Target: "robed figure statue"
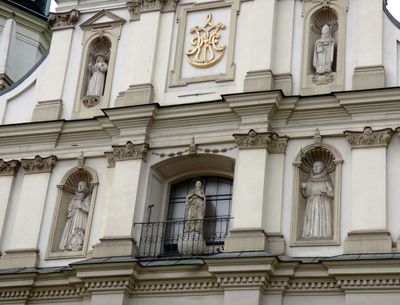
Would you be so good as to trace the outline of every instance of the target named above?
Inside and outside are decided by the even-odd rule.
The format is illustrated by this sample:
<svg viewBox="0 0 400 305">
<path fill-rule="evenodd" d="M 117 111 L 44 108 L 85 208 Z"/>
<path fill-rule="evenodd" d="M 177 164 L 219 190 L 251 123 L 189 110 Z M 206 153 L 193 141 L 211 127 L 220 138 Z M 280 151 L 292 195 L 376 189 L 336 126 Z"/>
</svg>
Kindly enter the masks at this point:
<svg viewBox="0 0 400 305">
<path fill-rule="evenodd" d="M 67 220 L 65 224 L 61 239 L 59 246 L 59 251 L 78 251 L 82 250 L 85 236 L 88 217 L 90 205 L 90 195 L 91 191 L 86 181 L 80 181 L 77 186 L 77 189 L 70 202 L 68 207 L 67 214 Z"/>
<path fill-rule="evenodd" d="M 86 96 L 102 96 L 104 88 L 105 82 L 106 73 L 108 69 L 108 66 L 106 62 L 105 56 L 100 54 L 101 55 L 96 55 L 96 61 L 94 65 L 93 64 L 89 64 L 89 68 L 90 78 L 87 90 Z"/>
<path fill-rule="evenodd" d="M 313 166 L 308 179 L 305 183 L 301 184 L 302 193 L 306 200 L 303 228 L 302 234 L 302 238 L 332 238 L 332 203 L 334 196 L 334 189 L 329 175 L 327 172 L 325 164 L 320 161 L 313 162 Z"/>
<path fill-rule="evenodd" d="M 335 40 L 331 36 L 331 30 L 328 24 L 325 24 L 322 28 L 321 38 L 316 41 L 314 49 L 313 61 L 313 65 L 315 69 L 315 73 L 313 79 L 314 83 L 319 84 L 317 85 L 330 83 L 333 79 L 332 68 L 334 57 L 334 52 Z"/>
<path fill-rule="evenodd" d="M 197 233 L 201 234 L 203 230 L 203 221 L 205 213 L 205 197 L 202 180 L 197 180 L 195 184 L 195 188 L 187 195 L 186 202 L 185 218 L 186 222 L 185 227 L 185 233 Z"/>
</svg>

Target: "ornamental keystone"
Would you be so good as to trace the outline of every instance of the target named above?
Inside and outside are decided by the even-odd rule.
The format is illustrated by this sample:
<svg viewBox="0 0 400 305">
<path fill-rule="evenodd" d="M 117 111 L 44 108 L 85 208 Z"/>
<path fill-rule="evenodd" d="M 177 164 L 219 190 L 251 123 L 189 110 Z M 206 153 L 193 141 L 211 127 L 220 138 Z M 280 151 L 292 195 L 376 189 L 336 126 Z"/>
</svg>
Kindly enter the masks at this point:
<svg viewBox="0 0 400 305">
<path fill-rule="evenodd" d="M 124 145 L 117 145 L 113 146 L 113 157 L 114 161 L 132 160 L 137 159 L 144 159 L 147 153 L 149 146 L 147 143 L 139 144 L 133 144 L 133 143 L 129 141 Z"/>
<path fill-rule="evenodd" d="M 15 176 L 20 166 L 20 162 L 17 160 L 4 161 L 3 159 L 0 159 L 0 176 Z"/>
<path fill-rule="evenodd" d="M 25 170 L 25 174 L 46 173 L 51 172 L 57 161 L 57 157 L 53 155 L 43 158 L 41 156 L 37 155 L 34 159 L 22 159 L 21 161 L 21 165 L 24 170 Z"/>
<path fill-rule="evenodd" d="M 78 20 L 80 15 L 79 11 L 75 9 L 67 12 L 54 13 L 50 13 L 48 20 L 48 23 L 50 27 L 53 31 L 58 30 L 73 28 Z"/>
<path fill-rule="evenodd" d="M 267 149 L 269 153 L 274 154 L 285 153 L 288 141 L 288 136 L 279 137 L 278 134 L 271 132 L 257 133 L 255 130 L 251 129 L 248 134 L 234 134 L 235 139 L 237 144 L 240 149 L 263 148 Z"/>
<path fill-rule="evenodd" d="M 371 147 L 387 147 L 391 140 L 393 133 L 393 129 L 389 128 L 373 131 L 372 127 L 366 126 L 362 132 L 352 131 L 344 131 L 344 134 L 347 140 L 352 147 L 352 148 Z"/>
</svg>

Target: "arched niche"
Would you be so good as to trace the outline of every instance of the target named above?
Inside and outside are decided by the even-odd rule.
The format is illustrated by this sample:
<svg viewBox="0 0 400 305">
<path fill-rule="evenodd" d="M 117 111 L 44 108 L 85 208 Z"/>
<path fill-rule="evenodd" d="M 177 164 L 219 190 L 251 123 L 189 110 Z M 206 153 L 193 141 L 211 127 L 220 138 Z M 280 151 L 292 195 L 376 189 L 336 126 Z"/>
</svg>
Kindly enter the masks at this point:
<svg viewBox="0 0 400 305">
<path fill-rule="evenodd" d="M 53 219 L 50 239 L 47 254 L 47 258 L 86 257 L 91 225 L 95 204 L 98 185 L 98 177 L 95 170 L 87 166 L 73 168 L 66 173 L 58 186 L 58 191 Z"/>
<path fill-rule="evenodd" d="M 168 214 L 172 211 L 169 207 L 171 190 L 182 183 L 189 187 L 193 187 L 196 179 L 214 181 L 219 179 L 233 182 L 235 160 L 229 157 L 216 154 L 198 154 L 194 155 L 188 155 L 175 157 L 160 161 L 151 167 L 145 205 L 141 207 L 137 207 L 137 212 L 140 216 L 136 218 L 136 222 L 147 223 L 153 223 L 164 222 L 171 220 Z M 162 243 L 151 245 L 158 249 L 149 248 L 145 246 L 139 249 L 139 255 L 149 256 L 149 253 L 154 254 L 154 251 L 162 251 Z M 135 233 L 135 239 L 139 241 L 146 237 L 145 226 L 136 226 Z M 165 232 L 164 227 L 153 228 L 152 234 L 159 236 L 164 236 Z M 211 216 L 214 208 L 210 205 L 205 212 L 207 216 Z M 177 209 L 176 211 L 182 217 L 183 210 Z"/>
<path fill-rule="evenodd" d="M 80 25 L 83 32 L 81 60 L 73 115 L 74 119 L 91 117 L 101 114 L 101 108 L 109 108 L 109 101 L 111 92 L 113 73 L 115 66 L 118 42 L 120 38 L 122 27 L 126 20 L 106 10 L 102 10 Z M 96 66 L 96 62 L 99 57 L 103 57 L 104 61 L 100 68 Z M 91 79 L 93 84 L 96 83 L 97 78 L 99 86 L 93 86 L 98 89 L 87 91 L 91 85 Z M 93 74 L 95 76 L 92 80 Z"/>
<path fill-rule="evenodd" d="M 301 149 L 296 158 L 294 164 L 293 201 L 292 221 L 291 246 L 330 245 L 339 245 L 340 241 L 340 216 L 341 182 L 341 169 L 343 161 L 339 152 L 333 147 L 324 143 L 315 143 Z M 321 164 L 323 164 L 321 172 L 318 172 Z"/>
<path fill-rule="evenodd" d="M 345 52 L 347 0 L 340 0 L 323 5 L 325 4 L 309 1 L 303 1 L 303 8 L 304 23 L 303 36 L 303 50 L 302 63 L 301 86 L 301 94 L 305 95 L 316 94 L 321 94 L 344 89 L 344 66 Z M 315 65 L 316 51 L 319 47 L 320 51 L 331 54 L 326 56 L 332 59 L 330 67 L 331 72 L 322 73 L 318 74 Z M 331 40 L 332 47 L 323 47 L 322 44 L 316 42 L 322 40 L 323 36 L 326 37 L 324 41 Z M 330 40 L 323 33 L 323 29 L 326 24 L 329 28 Z"/>
</svg>

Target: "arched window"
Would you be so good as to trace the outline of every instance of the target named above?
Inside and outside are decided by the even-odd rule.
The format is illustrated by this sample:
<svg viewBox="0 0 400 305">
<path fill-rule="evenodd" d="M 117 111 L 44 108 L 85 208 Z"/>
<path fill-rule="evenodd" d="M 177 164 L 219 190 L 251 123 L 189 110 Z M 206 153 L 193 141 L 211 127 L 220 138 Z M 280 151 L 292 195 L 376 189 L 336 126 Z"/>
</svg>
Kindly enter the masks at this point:
<svg viewBox="0 0 400 305">
<path fill-rule="evenodd" d="M 143 223 L 139 253 L 142 256 L 164 256 L 208 254 L 217 253 L 223 251 L 225 237 L 228 233 L 232 199 L 232 190 L 233 184 L 232 179 L 218 176 L 202 176 L 185 180 L 171 185 L 170 190 L 166 221 L 162 222 L 153 222 Z M 202 181 L 202 190 L 204 191 L 205 205 L 204 217 L 199 217 L 196 219 L 188 219 L 187 214 L 187 206 L 188 196 L 195 188 L 196 181 Z M 197 228 L 195 232 L 192 231 L 188 232 L 188 226 Z"/>
</svg>

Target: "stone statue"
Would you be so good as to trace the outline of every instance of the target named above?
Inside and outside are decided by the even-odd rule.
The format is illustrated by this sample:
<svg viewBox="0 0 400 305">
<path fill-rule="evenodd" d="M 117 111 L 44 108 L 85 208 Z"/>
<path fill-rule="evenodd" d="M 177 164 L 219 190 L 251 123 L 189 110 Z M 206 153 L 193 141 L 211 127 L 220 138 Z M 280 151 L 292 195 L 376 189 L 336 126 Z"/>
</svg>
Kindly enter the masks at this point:
<svg viewBox="0 0 400 305">
<path fill-rule="evenodd" d="M 101 54 L 96 54 L 96 61 L 94 65 L 93 64 L 89 64 L 89 72 L 91 76 L 89 82 L 86 95 L 89 96 L 102 96 L 103 94 L 106 73 L 108 69 L 108 64 L 107 66 L 105 55 Z"/>
<path fill-rule="evenodd" d="M 328 174 L 324 163 L 320 161 L 313 162 L 313 166 L 307 182 L 301 184 L 302 193 L 306 200 L 306 204 L 302 234 L 302 238 L 332 238 L 332 201 L 334 197 L 334 189 L 329 175 Z"/>
<path fill-rule="evenodd" d="M 88 185 L 85 181 L 80 181 L 77 186 L 77 189 L 70 202 L 68 207 L 67 214 L 67 220 L 64 228 L 59 246 L 59 251 L 78 251 L 82 250 L 84 241 L 90 205 L 90 195 L 91 191 Z"/>
<path fill-rule="evenodd" d="M 186 202 L 185 218 L 186 222 L 185 229 L 185 233 L 202 233 L 203 220 L 205 213 L 205 197 L 202 180 L 197 180 L 195 184 L 195 188 L 187 195 Z"/>
<path fill-rule="evenodd" d="M 313 61 L 313 65 L 315 69 L 315 73 L 313 79 L 314 83 L 319 85 L 323 84 L 327 84 L 333 81 L 332 67 L 334 56 L 334 50 L 335 40 L 331 36 L 331 30 L 328 24 L 325 24 L 322 28 L 321 38 L 316 41 L 314 49 Z"/>
</svg>

